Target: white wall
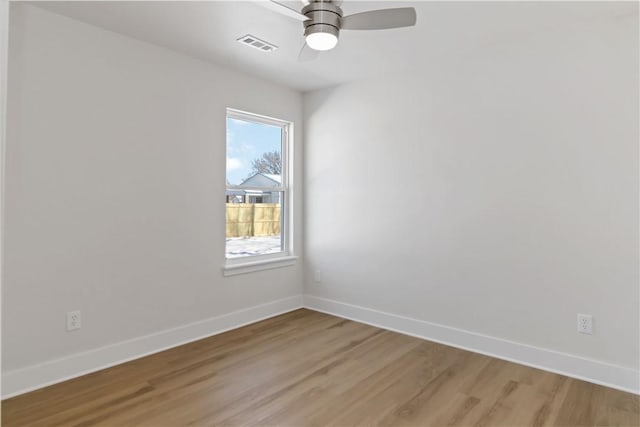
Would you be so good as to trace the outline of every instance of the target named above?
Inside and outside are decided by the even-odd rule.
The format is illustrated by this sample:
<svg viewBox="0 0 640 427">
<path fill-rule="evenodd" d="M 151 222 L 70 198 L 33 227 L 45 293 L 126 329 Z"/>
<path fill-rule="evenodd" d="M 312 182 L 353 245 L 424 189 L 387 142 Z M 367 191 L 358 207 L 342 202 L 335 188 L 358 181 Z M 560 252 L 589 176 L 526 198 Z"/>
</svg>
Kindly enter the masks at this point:
<svg viewBox="0 0 640 427">
<path fill-rule="evenodd" d="M 297 92 L 29 6 L 13 3 L 11 7 L 6 203 L 6 267 L 3 285 L 3 373 L 149 334 L 301 293 L 302 267 L 298 266 L 224 278 L 221 270 L 224 260 L 225 107 L 230 107 L 293 121 L 296 127 L 295 160 L 301 165 L 301 95 Z M 65 312 L 82 309 L 83 328 L 68 334 L 65 330 Z M 301 214 L 301 168 L 294 170 L 295 206 Z M 296 246 L 301 253 L 301 220 L 296 216 Z"/>
<path fill-rule="evenodd" d="M 305 94 L 305 213 L 306 294 L 346 303 L 624 367 L 637 375 L 626 384 L 636 384 L 639 361 L 638 188 L 638 14 L 528 35 L 485 46 L 464 58 L 443 58 L 421 69 Z M 589 313 L 595 317 L 594 336 L 576 333 L 576 313 Z M 313 271 L 321 270 L 321 283 L 314 283 Z"/>
</svg>

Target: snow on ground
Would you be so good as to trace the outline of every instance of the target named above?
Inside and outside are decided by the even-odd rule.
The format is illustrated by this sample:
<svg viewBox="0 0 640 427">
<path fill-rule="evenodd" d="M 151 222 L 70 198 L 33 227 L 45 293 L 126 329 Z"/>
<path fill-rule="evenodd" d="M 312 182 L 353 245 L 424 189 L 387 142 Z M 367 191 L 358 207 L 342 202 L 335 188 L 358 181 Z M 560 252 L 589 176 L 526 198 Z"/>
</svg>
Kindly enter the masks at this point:
<svg viewBox="0 0 640 427">
<path fill-rule="evenodd" d="M 237 258 L 247 256 L 269 254 L 281 252 L 281 235 L 276 235 L 274 236 L 246 237 L 238 237 L 226 238 L 226 258 Z"/>
</svg>

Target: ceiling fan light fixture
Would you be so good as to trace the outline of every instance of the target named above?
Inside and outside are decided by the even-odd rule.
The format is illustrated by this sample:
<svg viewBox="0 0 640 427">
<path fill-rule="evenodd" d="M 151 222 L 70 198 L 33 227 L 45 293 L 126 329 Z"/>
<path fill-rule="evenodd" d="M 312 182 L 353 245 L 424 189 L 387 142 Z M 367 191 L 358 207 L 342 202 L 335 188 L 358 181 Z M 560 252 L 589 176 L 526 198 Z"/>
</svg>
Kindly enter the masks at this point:
<svg viewBox="0 0 640 427">
<path fill-rule="evenodd" d="M 341 8 L 342 0 L 302 0 L 305 5 L 300 12 L 282 3 L 282 0 L 269 0 L 261 3 L 277 10 L 284 15 L 291 17 L 302 22 L 304 29 L 305 43 L 298 58 L 300 62 L 303 51 L 311 52 L 307 47 L 314 51 L 325 51 L 333 49 L 337 45 L 340 30 L 380 30 L 416 26 L 417 18 L 415 8 L 411 7 L 406 7 L 369 10 L 344 16 Z"/>
<path fill-rule="evenodd" d="M 337 45 L 338 39 L 335 35 L 328 33 L 317 32 L 319 33 L 312 33 L 306 37 L 306 42 L 309 47 L 315 50 L 321 51 L 325 51 L 333 49 Z"/>
<path fill-rule="evenodd" d="M 312 25 L 306 28 L 305 33 L 306 44 L 312 49 L 319 51 L 325 51 L 333 49 L 338 44 L 338 30 L 335 26 L 319 24 L 317 25 Z"/>
</svg>

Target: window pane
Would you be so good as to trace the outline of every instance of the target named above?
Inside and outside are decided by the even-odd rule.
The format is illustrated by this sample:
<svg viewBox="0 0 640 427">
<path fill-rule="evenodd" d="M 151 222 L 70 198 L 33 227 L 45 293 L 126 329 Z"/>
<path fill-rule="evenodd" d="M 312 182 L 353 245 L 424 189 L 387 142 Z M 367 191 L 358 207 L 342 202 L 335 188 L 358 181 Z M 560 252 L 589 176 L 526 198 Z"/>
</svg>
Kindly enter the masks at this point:
<svg viewBox="0 0 640 427">
<path fill-rule="evenodd" d="M 284 250 L 283 246 L 282 233 L 284 192 L 271 192 L 265 191 L 260 194 L 246 195 L 241 196 L 242 201 L 235 198 L 231 201 L 227 195 L 226 212 L 226 258 L 233 258 L 278 253 Z"/>
<path fill-rule="evenodd" d="M 285 251 L 283 211 L 285 191 L 281 191 L 286 184 L 283 180 L 283 140 L 284 124 L 268 124 L 258 116 L 254 122 L 249 118 L 245 119 L 246 114 L 242 113 L 237 115 L 231 114 L 227 118 L 226 195 L 226 258 L 230 259 L 279 253 Z"/>
<path fill-rule="evenodd" d="M 227 185 L 239 185 L 251 187 L 276 187 L 282 185 L 282 127 L 275 126 L 227 117 L 227 144 L 226 177 Z"/>
</svg>

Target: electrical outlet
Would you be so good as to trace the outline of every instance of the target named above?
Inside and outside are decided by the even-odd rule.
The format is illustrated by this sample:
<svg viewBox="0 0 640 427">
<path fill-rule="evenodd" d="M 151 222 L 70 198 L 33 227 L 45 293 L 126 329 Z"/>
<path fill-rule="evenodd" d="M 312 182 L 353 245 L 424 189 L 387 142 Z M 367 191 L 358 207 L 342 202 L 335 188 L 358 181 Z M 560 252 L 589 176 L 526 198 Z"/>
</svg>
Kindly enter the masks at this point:
<svg viewBox="0 0 640 427">
<path fill-rule="evenodd" d="M 593 318 L 591 315 L 581 314 L 577 314 L 577 329 L 579 333 L 588 334 L 590 335 L 593 334 Z"/>
<path fill-rule="evenodd" d="M 81 327 L 81 312 L 79 310 L 75 311 L 67 312 L 67 331 L 70 331 L 78 329 Z"/>
<path fill-rule="evenodd" d="M 321 272 L 320 270 L 316 270 L 314 274 L 314 279 L 315 283 L 321 283 Z"/>
</svg>

